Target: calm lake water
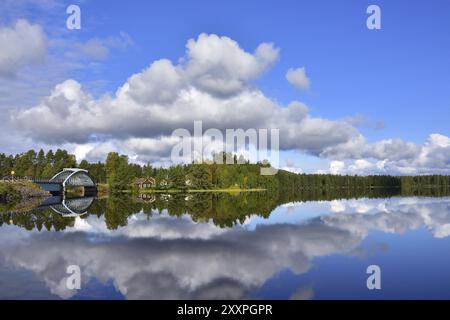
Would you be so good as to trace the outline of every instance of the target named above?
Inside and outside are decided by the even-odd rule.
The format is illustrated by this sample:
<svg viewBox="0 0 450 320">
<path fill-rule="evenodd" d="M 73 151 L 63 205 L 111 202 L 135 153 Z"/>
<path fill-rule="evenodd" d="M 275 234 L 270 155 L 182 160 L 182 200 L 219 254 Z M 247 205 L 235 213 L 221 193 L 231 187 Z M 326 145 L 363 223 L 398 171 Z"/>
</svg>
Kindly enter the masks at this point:
<svg viewBox="0 0 450 320">
<path fill-rule="evenodd" d="M 319 201 L 291 201 L 287 199 L 275 199 L 264 192 L 240 195 L 214 194 L 160 195 L 137 198 L 79 199 L 62 203 L 60 199 L 52 199 L 41 207 L 25 213 L 7 211 L 0 215 L 0 299 L 233 299 L 250 298 L 267 299 L 389 299 L 418 298 L 450 299 L 450 197 L 434 197 L 402 196 L 333 200 L 334 195 Z M 381 290 L 367 290 L 368 265 L 378 265 L 381 269 Z M 67 289 L 67 269 L 71 265 L 78 265 L 81 271 L 81 290 Z"/>
</svg>

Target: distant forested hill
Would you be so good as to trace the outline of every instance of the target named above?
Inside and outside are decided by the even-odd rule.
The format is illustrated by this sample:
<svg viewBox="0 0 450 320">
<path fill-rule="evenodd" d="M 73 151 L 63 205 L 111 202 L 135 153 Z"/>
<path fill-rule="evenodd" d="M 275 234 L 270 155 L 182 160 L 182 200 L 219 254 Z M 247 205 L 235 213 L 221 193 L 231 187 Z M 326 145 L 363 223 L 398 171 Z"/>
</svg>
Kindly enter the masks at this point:
<svg viewBox="0 0 450 320">
<path fill-rule="evenodd" d="M 253 164 L 234 157 L 234 164 L 220 164 L 216 161 L 200 164 L 192 164 L 173 166 L 169 168 L 159 168 L 153 167 L 149 164 L 143 166 L 130 163 L 127 157 L 114 153 L 109 153 L 104 162 L 90 163 L 85 160 L 77 163 L 74 155 L 69 154 L 66 150 L 60 150 L 44 152 L 41 148 L 38 152 L 32 150 L 16 155 L 10 155 L 0 154 L 0 178 L 10 175 L 13 170 L 16 176 L 29 176 L 42 178 L 51 177 L 58 172 L 67 167 L 79 167 L 87 170 L 97 183 L 108 183 L 112 190 L 129 189 L 136 178 L 151 177 L 156 180 L 156 188 L 165 189 L 218 189 L 235 188 L 248 189 L 263 188 L 269 190 L 281 190 L 301 192 L 312 190 L 370 189 L 383 187 L 396 188 L 402 188 L 402 190 L 414 190 L 420 188 L 450 188 L 450 176 L 440 175 L 418 176 L 385 176 L 381 175 L 367 176 L 349 176 L 325 174 L 297 174 L 281 170 L 274 176 L 264 176 L 260 175 L 260 169 L 270 165 L 261 163 Z M 225 154 L 217 156 L 225 158 Z"/>
</svg>

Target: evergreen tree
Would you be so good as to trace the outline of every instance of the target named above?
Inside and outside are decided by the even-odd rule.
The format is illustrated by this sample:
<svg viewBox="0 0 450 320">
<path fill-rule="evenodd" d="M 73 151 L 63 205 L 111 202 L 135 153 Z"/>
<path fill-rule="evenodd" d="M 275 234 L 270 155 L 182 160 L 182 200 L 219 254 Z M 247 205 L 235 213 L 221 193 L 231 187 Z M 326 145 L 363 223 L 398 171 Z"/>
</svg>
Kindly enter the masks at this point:
<svg viewBox="0 0 450 320">
<path fill-rule="evenodd" d="M 169 177 L 170 185 L 172 188 L 181 189 L 185 189 L 186 187 L 186 178 L 184 170 L 182 166 L 178 165 L 179 166 L 171 167 L 169 170 Z"/>
</svg>

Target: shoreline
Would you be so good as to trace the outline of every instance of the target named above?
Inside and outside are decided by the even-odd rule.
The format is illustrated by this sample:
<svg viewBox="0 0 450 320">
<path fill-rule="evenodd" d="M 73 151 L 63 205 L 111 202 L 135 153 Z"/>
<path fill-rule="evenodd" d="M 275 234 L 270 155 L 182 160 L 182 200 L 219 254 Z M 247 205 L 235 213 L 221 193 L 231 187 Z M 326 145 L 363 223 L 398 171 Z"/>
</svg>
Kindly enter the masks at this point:
<svg viewBox="0 0 450 320">
<path fill-rule="evenodd" d="M 120 193 L 125 193 L 146 194 L 151 194 L 156 193 L 160 194 L 169 193 L 232 193 L 255 192 L 262 192 L 267 191 L 267 189 L 261 188 L 248 189 L 232 188 L 227 188 L 225 189 L 185 189 L 187 190 L 179 189 L 168 189 L 164 190 L 160 189 L 144 189 L 132 190 L 134 189 L 124 190 L 120 191 Z"/>
</svg>

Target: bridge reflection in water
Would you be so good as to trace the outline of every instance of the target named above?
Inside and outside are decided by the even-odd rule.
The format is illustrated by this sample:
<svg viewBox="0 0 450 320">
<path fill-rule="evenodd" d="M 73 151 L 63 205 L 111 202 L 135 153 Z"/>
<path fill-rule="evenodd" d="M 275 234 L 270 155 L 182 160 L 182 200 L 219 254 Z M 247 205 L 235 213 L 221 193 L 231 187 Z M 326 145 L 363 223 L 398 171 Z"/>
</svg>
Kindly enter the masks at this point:
<svg viewBox="0 0 450 320">
<path fill-rule="evenodd" d="M 75 217 L 86 214 L 87 211 L 94 201 L 95 197 L 70 198 L 65 198 L 61 196 L 54 196 L 45 200 L 38 208 L 51 208 L 55 212 L 65 217 Z"/>
</svg>

